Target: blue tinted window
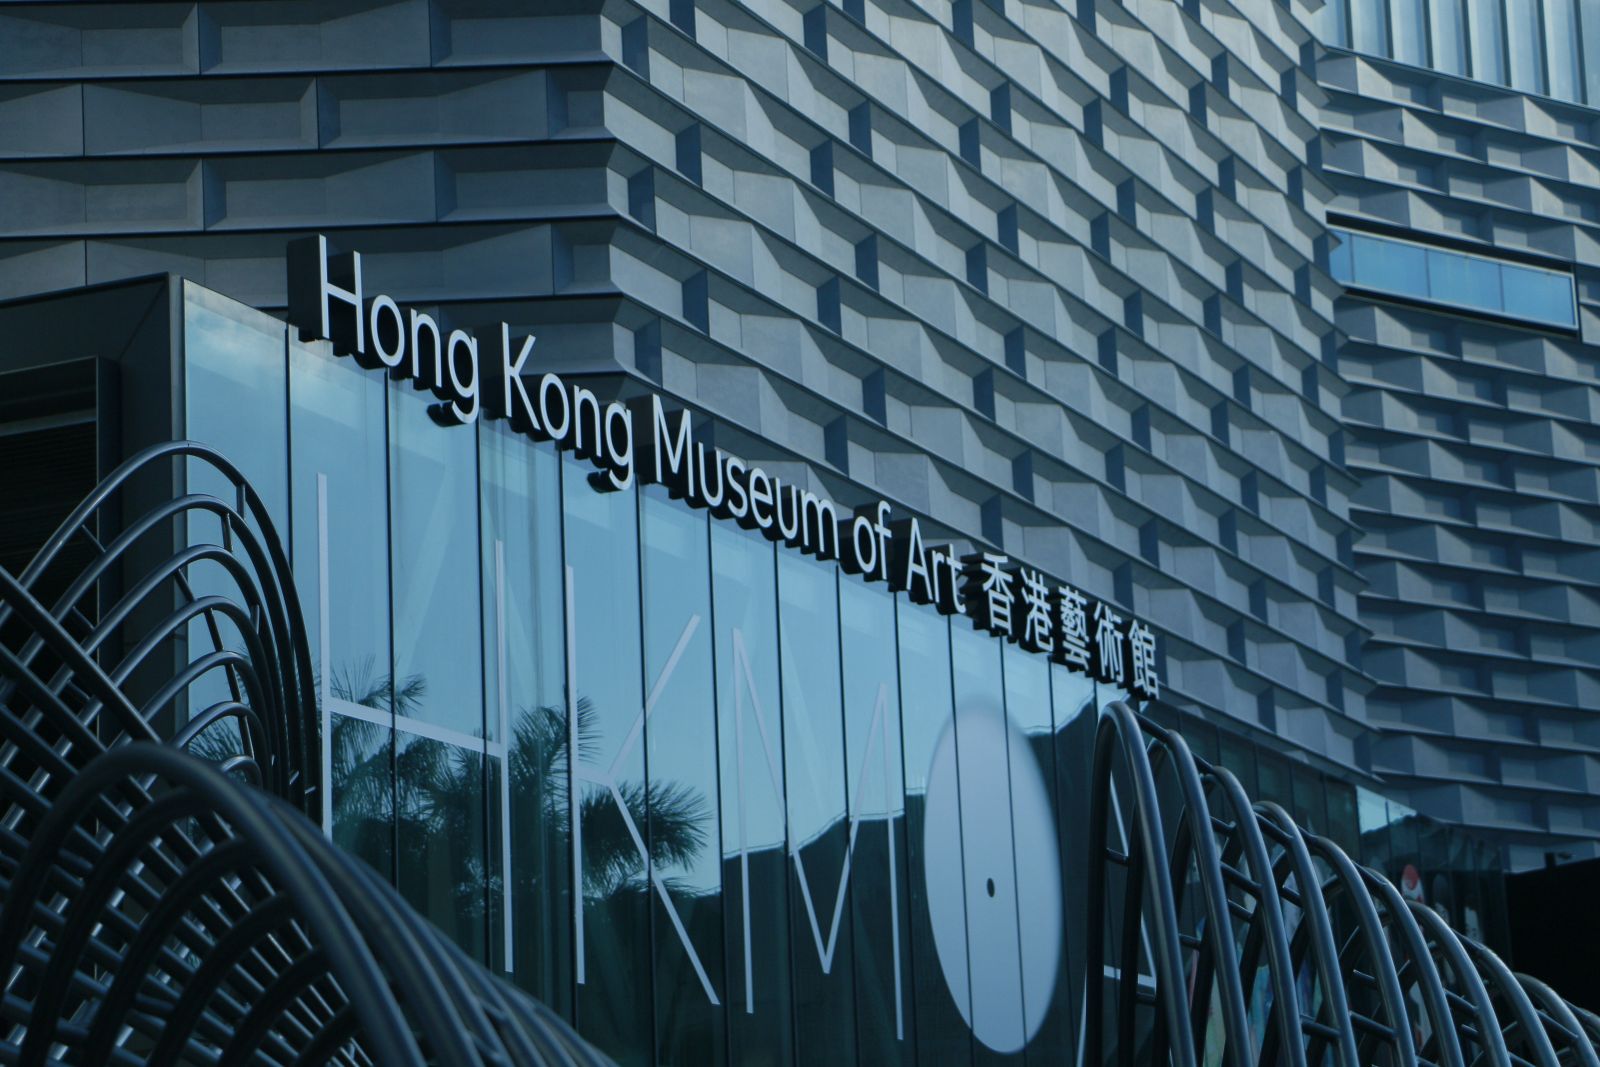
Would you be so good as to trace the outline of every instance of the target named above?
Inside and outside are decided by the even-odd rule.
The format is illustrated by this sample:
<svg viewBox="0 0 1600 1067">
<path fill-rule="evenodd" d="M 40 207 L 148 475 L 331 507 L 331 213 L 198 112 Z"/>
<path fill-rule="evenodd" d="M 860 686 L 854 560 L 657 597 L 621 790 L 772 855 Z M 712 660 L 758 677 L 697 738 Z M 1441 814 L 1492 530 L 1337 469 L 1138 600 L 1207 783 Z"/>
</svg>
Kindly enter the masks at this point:
<svg viewBox="0 0 1600 1067">
<path fill-rule="evenodd" d="M 1326 43 L 1338 47 L 1349 47 L 1349 38 L 1347 30 L 1347 9 L 1346 0 L 1329 0 L 1315 16 L 1320 20 L 1321 36 Z"/>
<path fill-rule="evenodd" d="M 1464 76 L 1467 71 L 1467 44 L 1462 0 L 1435 0 L 1430 9 L 1432 40 L 1432 66 L 1444 72 Z"/>
<path fill-rule="evenodd" d="M 1418 246 L 1355 233 L 1352 237 L 1353 274 L 1356 284 L 1395 294 L 1423 298 L 1427 297 L 1425 249 Z"/>
<path fill-rule="evenodd" d="M 1330 252 L 1329 272 L 1338 281 L 1348 283 L 1352 278 L 1352 259 L 1350 234 L 1340 231 L 1334 231 L 1336 243 Z"/>
<path fill-rule="evenodd" d="M 1468 0 L 1468 23 L 1471 35 L 1472 77 L 1500 84 L 1506 84 L 1501 0 Z"/>
<path fill-rule="evenodd" d="M 1566 325 L 1575 325 L 1570 278 L 1563 274 L 1507 264 L 1502 267 L 1502 282 L 1506 313 L 1519 317 Z"/>
<path fill-rule="evenodd" d="M 1443 302 L 1462 304 L 1493 311 L 1503 308 L 1500 287 L 1500 271 L 1498 265 L 1489 260 L 1438 250 L 1428 250 L 1428 286 L 1433 298 Z"/>
<path fill-rule="evenodd" d="M 1511 83 L 1516 89 L 1532 92 L 1545 92 L 1543 53 L 1538 6 L 1538 0 L 1506 0 L 1508 50 L 1511 70 Z"/>
<path fill-rule="evenodd" d="M 1580 14 L 1585 91 L 1585 100 L 1592 105 L 1600 104 L 1600 13 L 1591 9 Z"/>
<path fill-rule="evenodd" d="M 1578 16 L 1574 0 L 1545 0 L 1545 29 L 1549 74 L 1549 91 L 1551 95 L 1568 100 L 1581 100 Z"/>
<path fill-rule="evenodd" d="M 1393 59 L 1423 67 L 1428 61 L 1426 23 L 1424 12 L 1424 0 L 1391 0 Z"/>
<path fill-rule="evenodd" d="M 1506 263 L 1483 256 L 1431 248 L 1411 242 L 1339 230 L 1333 232 L 1342 243 L 1330 252 L 1330 273 L 1337 280 L 1353 287 L 1554 325 L 1576 327 L 1576 313 L 1571 276 L 1563 272 Z"/>
<path fill-rule="evenodd" d="M 1353 46 L 1356 51 L 1385 56 L 1389 54 L 1386 7 L 1384 0 L 1351 0 L 1353 31 Z"/>
</svg>

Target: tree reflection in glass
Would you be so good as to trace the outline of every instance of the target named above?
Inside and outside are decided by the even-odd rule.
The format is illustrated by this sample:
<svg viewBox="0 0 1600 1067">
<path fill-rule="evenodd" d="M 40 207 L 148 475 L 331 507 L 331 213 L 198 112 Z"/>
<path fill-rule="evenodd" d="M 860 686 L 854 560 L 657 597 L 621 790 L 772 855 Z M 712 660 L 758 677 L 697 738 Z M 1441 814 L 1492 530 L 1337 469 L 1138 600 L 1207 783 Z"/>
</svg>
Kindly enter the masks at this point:
<svg viewBox="0 0 1600 1067">
<path fill-rule="evenodd" d="M 403 839 L 415 842 L 482 835 L 482 753 L 426 737 L 407 735 L 396 759 L 403 788 L 392 796 L 388 727 L 336 713 L 330 736 L 336 843 L 361 855 L 363 842 L 388 837 L 398 823 Z M 520 811 L 537 812 L 557 840 L 564 840 L 569 822 L 567 763 L 568 729 L 564 708 L 545 706 L 521 709 L 516 717 L 510 751 L 513 804 Z M 618 787 L 629 816 L 639 826 L 650 820 L 649 861 L 663 867 L 690 866 L 707 845 L 708 800 L 698 791 L 670 782 L 623 782 Z M 620 893 L 642 891 L 650 874 L 612 797 L 592 792 L 579 803 L 585 862 L 584 896 L 598 903 Z M 402 717 L 426 695 L 426 679 L 410 675 L 396 691 L 389 676 L 375 676 L 368 665 L 336 672 L 329 684 L 334 697 L 375 709 L 394 707 Z M 483 924 L 486 895 L 499 891 L 500 878 L 475 861 L 469 862 L 449 886 L 457 917 Z M 577 709 L 580 756 L 587 761 L 597 758 L 596 714 L 590 699 L 582 697 Z M 197 752 L 218 761 L 237 752 L 237 742 L 222 731 L 209 732 L 197 741 Z M 549 866 L 526 864 L 513 867 L 514 892 L 536 892 L 538 878 Z M 425 843 L 400 859 L 426 862 Z"/>
</svg>

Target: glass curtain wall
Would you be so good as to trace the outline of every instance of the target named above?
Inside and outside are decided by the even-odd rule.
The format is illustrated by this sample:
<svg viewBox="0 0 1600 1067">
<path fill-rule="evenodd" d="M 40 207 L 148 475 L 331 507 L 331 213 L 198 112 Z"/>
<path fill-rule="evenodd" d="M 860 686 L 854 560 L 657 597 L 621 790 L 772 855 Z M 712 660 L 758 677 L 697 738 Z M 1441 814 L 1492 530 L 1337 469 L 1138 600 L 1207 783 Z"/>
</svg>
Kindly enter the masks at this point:
<svg viewBox="0 0 1600 1067">
<path fill-rule="evenodd" d="M 1329 45 L 1574 103 L 1600 106 L 1600 9 L 1579 0 L 1330 0 L 1314 17 L 1317 33 Z"/>
<path fill-rule="evenodd" d="M 322 821 L 337 843 L 367 860 L 470 954 L 509 974 L 622 1064 L 1047 1063 L 1073 1056 L 1083 991 L 1069 978 L 1081 968 L 1087 787 L 1098 707 L 1126 695 L 910 601 L 670 498 L 658 487 L 596 492 L 587 466 L 490 423 L 442 429 L 427 418 L 427 396 L 296 340 L 266 316 L 197 299 L 186 315 L 188 431 L 235 457 L 264 493 L 289 547 L 312 646 L 325 751 Z M 1488 853 L 1388 804 L 1167 709 L 1201 755 L 1231 767 L 1253 794 L 1278 800 L 1403 881 L 1406 864 L 1455 920 L 1494 938 L 1500 899 Z M 224 404 L 249 409 L 238 420 L 215 417 Z"/>
</svg>

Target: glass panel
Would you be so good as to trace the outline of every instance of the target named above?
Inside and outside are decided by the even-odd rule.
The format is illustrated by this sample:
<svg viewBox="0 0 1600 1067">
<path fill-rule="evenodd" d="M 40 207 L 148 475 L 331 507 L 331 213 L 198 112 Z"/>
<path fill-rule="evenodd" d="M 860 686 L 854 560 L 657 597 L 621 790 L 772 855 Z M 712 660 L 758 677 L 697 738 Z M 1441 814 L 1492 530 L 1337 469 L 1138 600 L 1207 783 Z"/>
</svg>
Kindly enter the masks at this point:
<svg viewBox="0 0 1600 1067">
<path fill-rule="evenodd" d="M 1432 249 L 1426 252 L 1429 290 L 1434 299 L 1449 303 L 1460 304 L 1495 312 L 1502 310 L 1500 287 L 1500 272 L 1497 264 L 1485 259 Z"/>
<path fill-rule="evenodd" d="M 1391 0 L 1393 59 L 1419 66 L 1426 66 L 1428 62 L 1428 39 L 1424 9 L 1424 0 Z"/>
<path fill-rule="evenodd" d="M 1258 781 L 1257 789 L 1252 796 L 1253 800 L 1263 800 L 1276 802 L 1292 813 L 1294 806 L 1289 765 L 1282 757 L 1260 748 L 1256 754 Z"/>
<path fill-rule="evenodd" d="M 1572 301 L 1573 297 L 1571 279 L 1566 275 L 1506 264 L 1502 266 L 1502 283 L 1506 313 L 1519 317 L 1568 326 L 1576 325 Z"/>
<path fill-rule="evenodd" d="M 293 440 L 293 565 L 316 678 L 328 738 L 326 770 L 334 784 L 330 811 L 334 840 L 393 879 L 392 702 L 390 664 L 388 524 L 371 518 L 388 515 L 385 382 L 334 356 L 326 344 L 306 345 L 291 341 L 289 353 L 290 430 Z M 335 713 L 341 705 L 356 705 L 368 713 L 354 717 Z"/>
<path fill-rule="evenodd" d="M 1385 798 L 1363 787 L 1358 787 L 1356 797 L 1358 824 L 1361 840 L 1359 860 L 1363 863 L 1381 870 L 1389 869 L 1391 854 L 1389 838 L 1389 815 Z"/>
<path fill-rule="evenodd" d="M 1580 40 L 1576 0 L 1544 0 L 1544 24 L 1549 75 L 1548 92 L 1559 99 L 1582 102 L 1580 79 L 1581 65 L 1579 54 Z"/>
<path fill-rule="evenodd" d="M 574 845 L 582 875 L 582 905 L 576 950 L 578 962 L 577 1020 L 581 1034 L 621 1064 L 645 1064 L 652 1060 L 651 899 L 643 835 L 648 824 L 643 746 L 639 744 L 644 709 L 641 675 L 636 499 L 634 492 L 597 493 L 587 484 L 585 465 L 567 457 L 562 478 L 573 673 L 569 683 L 577 696 L 576 721 L 568 724 L 577 738 L 580 813 Z"/>
<path fill-rule="evenodd" d="M 655 1063 L 714 1066 L 727 1060 L 725 1020 L 721 1003 L 727 986 L 724 978 L 721 846 L 717 808 L 718 780 L 712 633 L 708 514 L 671 501 L 660 487 L 653 487 L 641 496 L 641 529 L 645 674 L 648 683 L 644 727 L 647 756 L 649 832 L 647 836 L 658 893 L 654 927 L 657 1029 Z"/>
<path fill-rule="evenodd" d="M 1260 799 L 1257 788 L 1255 749 L 1247 740 L 1227 730 L 1219 730 L 1219 764 L 1236 776 L 1245 792 L 1254 800 Z"/>
<path fill-rule="evenodd" d="M 185 282 L 184 287 L 184 435 L 214 448 L 243 473 L 260 495 L 272 518 L 275 539 L 288 535 L 288 460 L 285 329 L 277 320 Z M 187 688 L 187 708 L 172 709 L 179 716 L 197 715 L 215 704 L 238 699 L 237 685 L 223 669 L 213 669 Z M 185 571 L 195 596 L 220 595 L 242 602 L 237 580 L 215 562 L 199 561 Z M 241 750 L 240 733 L 231 719 L 206 730 L 191 749 L 210 758 L 224 758 Z M 192 461 L 189 465 L 188 491 L 215 495 L 232 506 L 237 496 L 229 481 L 211 468 Z M 229 544 L 218 519 L 210 513 L 190 512 L 188 519 L 191 543 Z M 188 624 L 188 658 L 192 662 L 219 646 L 203 617 Z M 234 621 L 217 618 L 221 647 L 243 652 L 248 646 Z"/>
<path fill-rule="evenodd" d="M 913 970 L 911 966 L 905 804 L 901 756 L 900 696 L 896 665 L 894 598 L 880 585 L 868 585 L 856 579 L 839 580 L 839 623 L 841 632 L 847 762 L 851 812 L 859 827 L 852 856 L 850 893 L 856 953 L 857 1040 L 861 1059 L 868 1064 L 913 1063 L 915 1050 L 910 998 Z"/>
<path fill-rule="evenodd" d="M 1428 297 L 1424 249 L 1419 246 L 1381 239 L 1362 234 L 1352 234 L 1353 278 L 1356 285 L 1394 294 L 1422 298 Z"/>
<path fill-rule="evenodd" d="M 727 957 L 729 961 L 728 1004 L 730 1063 L 774 1065 L 791 1063 L 793 1033 L 790 995 L 789 888 L 785 830 L 783 736 L 781 732 L 774 546 L 757 535 L 718 521 L 711 530 L 721 785 Z"/>
<path fill-rule="evenodd" d="M 1005 710 L 1010 725 L 1021 733 L 1011 735 L 1010 758 L 1012 842 L 1020 933 L 1024 1025 L 1032 1036 L 1028 1049 L 1029 1059 L 1044 1062 L 1066 1062 L 1076 1051 L 1069 1026 L 1070 1013 L 1058 990 L 1064 979 L 1063 883 L 1056 819 L 1057 778 L 1049 659 L 1013 644 L 1003 644 L 1003 662 Z"/>
<path fill-rule="evenodd" d="M 287 533 L 288 481 L 286 367 L 286 330 L 279 321 L 185 281 L 184 286 L 185 422 L 187 436 L 217 449 L 245 475 L 262 498 L 281 534 Z M 218 492 L 224 484 L 218 475 L 193 487 L 206 492 Z"/>
<path fill-rule="evenodd" d="M 1344 48 L 1349 46 L 1349 39 L 1347 29 L 1348 12 L 1347 7 L 1348 0 L 1329 0 L 1315 15 L 1319 29 L 1319 38 L 1328 45 Z"/>
<path fill-rule="evenodd" d="M 1329 272 L 1334 279 L 1344 283 L 1350 283 L 1352 276 L 1351 236 L 1347 231 L 1331 230 L 1334 241 L 1329 254 Z"/>
<path fill-rule="evenodd" d="M 1095 733 L 1098 721 L 1094 682 L 1086 676 L 1054 664 L 1051 669 L 1053 722 L 1057 796 L 1056 813 L 1067 931 L 1082 931 L 1085 920 L 1086 884 L 1081 863 L 1088 850 L 1088 804 Z M 1085 964 L 1085 937 L 1069 935 L 1065 937 L 1068 966 L 1058 985 L 1058 997 L 1066 996 L 1070 1011 L 1070 1034 L 1077 1034 L 1084 990 L 1077 982 Z"/>
<path fill-rule="evenodd" d="M 1472 77 L 1497 84 L 1506 84 L 1502 0 L 1467 0 L 1468 22 L 1471 31 Z"/>
<path fill-rule="evenodd" d="M 395 747 L 396 777 L 396 832 L 398 885 L 403 896 L 472 957 L 485 960 L 487 884 L 483 874 L 486 835 L 482 752 L 399 730 Z"/>
<path fill-rule="evenodd" d="M 1600 11 L 1591 6 L 1579 7 L 1583 60 L 1582 64 L 1585 92 L 1584 101 L 1593 106 L 1600 104 Z"/>
<path fill-rule="evenodd" d="M 1545 92 L 1542 39 L 1538 0 L 1506 0 L 1507 36 L 1512 86 L 1519 90 L 1540 93 Z"/>
<path fill-rule="evenodd" d="M 395 703 L 397 716 L 416 718 L 467 736 L 482 737 L 484 726 L 481 680 L 476 439 L 474 428 L 440 428 L 426 412 L 431 396 L 400 387 L 390 388 L 391 537 L 394 610 Z"/>
<path fill-rule="evenodd" d="M 833 903 L 846 888 L 849 833 L 846 816 L 836 569 L 788 551 L 778 553 L 781 661 L 790 850 L 793 858 L 790 903 L 797 1063 L 854 1063 L 853 937 Z"/>
<path fill-rule="evenodd" d="M 947 772 L 941 771 L 938 794 L 930 799 L 930 779 L 944 739 L 953 733 L 954 717 L 948 619 L 927 608 L 898 601 L 897 626 L 902 705 L 912 928 L 918 1054 L 924 1064 L 970 1064 L 973 1044 L 965 1020 L 971 1012 L 968 984 L 965 889 L 962 880 L 942 875 L 957 863 L 963 845 L 960 819 L 951 818 Z M 928 822 L 930 800 L 937 801 L 947 818 L 933 825 Z"/>
<path fill-rule="evenodd" d="M 1321 835 L 1326 835 L 1330 832 L 1327 817 L 1327 806 L 1323 776 L 1310 768 L 1297 764 L 1291 764 L 1291 792 L 1293 799 L 1292 811 L 1296 821 L 1301 827 Z"/>
<path fill-rule="evenodd" d="M 1454 75 L 1465 76 L 1468 70 L 1467 51 L 1467 34 L 1464 21 L 1463 0 L 1433 0 L 1429 10 L 1432 45 L 1431 65 L 1437 70 Z"/>
<path fill-rule="evenodd" d="M 338 713 L 332 713 L 327 720 L 331 788 L 330 799 L 333 843 L 373 866 L 385 880 L 394 881 L 394 736 L 392 726 Z"/>
<path fill-rule="evenodd" d="M 1336 779 L 1328 779 L 1327 785 L 1328 833 L 1336 843 L 1358 862 L 1362 862 L 1361 841 L 1357 809 L 1357 795 L 1353 785 Z"/>
<path fill-rule="evenodd" d="M 1389 56 L 1388 20 L 1385 0 L 1350 0 L 1352 15 L 1353 45 L 1354 51 L 1383 56 Z"/>
<path fill-rule="evenodd" d="M 1007 1054 L 1019 1050 L 1033 1030 L 1023 1002 L 1021 937 L 1015 864 L 1008 761 L 1013 750 L 1021 757 L 1026 747 L 1012 744 L 1013 730 L 1002 707 L 1001 642 L 960 623 L 951 626 L 952 658 L 956 703 L 953 761 L 937 753 L 930 790 L 929 818 L 937 818 L 941 778 L 959 783 L 958 817 L 961 828 L 961 875 L 965 889 L 973 1028 L 977 1063 L 1007 1062 Z M 954 774 L 941 774 L 941 767 L 952 767 Z"/>
<path fill-rule="evenodd" d="M 509 863 L 495 915 L 505 914 L 509 924 L 499 942 L 509 941 L 509 960 L 503 959 L 517 983 L 564 1016 L 572 1016 L 572 929 L 568 732 L 565 680 L 559 462 L 553 450 L 532 447 L 500 422 L 481 427 L 480 448 L 486 672 L 491 734 L 509 740 L 509 795 L 493 794 L 497 818 L 505 819 L 509 843 L 492 834 L 491 851 L 499 857 L 509 844 Z"/>
</svg>

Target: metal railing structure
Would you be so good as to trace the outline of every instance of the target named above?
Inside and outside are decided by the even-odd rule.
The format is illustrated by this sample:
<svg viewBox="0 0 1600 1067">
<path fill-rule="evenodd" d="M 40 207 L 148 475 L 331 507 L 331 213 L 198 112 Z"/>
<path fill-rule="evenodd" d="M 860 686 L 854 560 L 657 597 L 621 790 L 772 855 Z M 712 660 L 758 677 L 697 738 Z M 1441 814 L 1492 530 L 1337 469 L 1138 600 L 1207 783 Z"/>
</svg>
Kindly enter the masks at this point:
<svg viewBox="0 0 1600 1067">
<path fill-rule="evenodd" d="M 1599 1067 L 1600 1018 L 1566 1003 L 1541 982 L 1514 973 L 1486 947 L 1454 931 L 1430 907 L 1407 898 L 1381 874 L 1356 863 L 1331 841 L 1303 829 L 1276 803 L 1251 802 L 1232 773 L 1192 756 L 1183 738 L 1116 703 L 1103 710 L 1098 724 L 1090 796 L 1087 930 L 1101 933 L 1088 939 L 1086 974 L 1104 976 L 1086 984 L 1083 1063 L 1219 1063 L 1232 1067 L 1262 1064 L 1314 1067 L 1521 1065 Z"/>
<path fill-rule="evenodd" d="M 306 816 L 325 784 L 311 780 L 315 692 L 304 627 L 283 551 L 260 498 L 232 464 L 202 445 L 176 443 L 150 448 L 118 468 L 68 518 L 19 577 L 0 569 L 0 1064 L 577 1064 L 604 1063 L 562 1019 L 466 957 L 363 863 L 337 850 Z M 227 485 L 222 496 L 172 486 Z"/>
</svg>

